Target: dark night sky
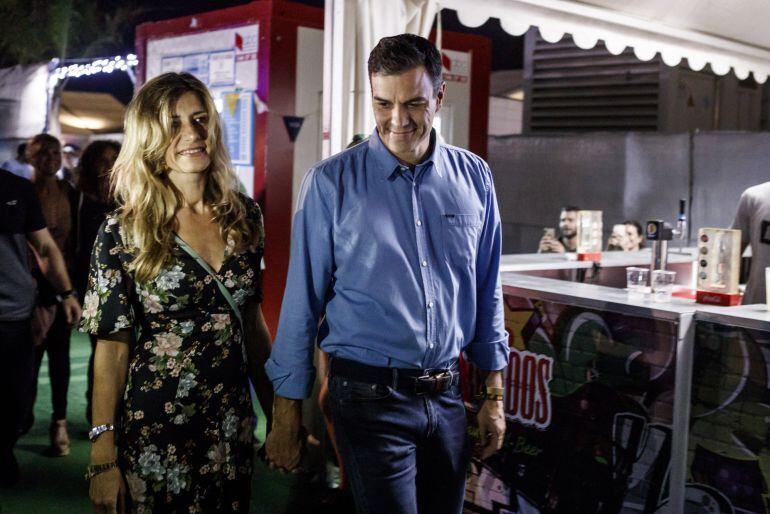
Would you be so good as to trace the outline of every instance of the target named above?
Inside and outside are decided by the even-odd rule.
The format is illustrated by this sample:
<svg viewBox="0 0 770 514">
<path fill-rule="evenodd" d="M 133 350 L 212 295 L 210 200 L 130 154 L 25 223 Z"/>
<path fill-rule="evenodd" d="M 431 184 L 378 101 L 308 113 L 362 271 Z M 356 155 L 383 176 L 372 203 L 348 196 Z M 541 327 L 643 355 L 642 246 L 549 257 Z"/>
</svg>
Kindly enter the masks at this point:
<svg viewBox="0 0 770 514">
<path fill-rule="evenodd" d="M 478 28 L 465 27 L 459 22 L 455 11 L 446 10 L 442 12 L 442 24 L 444 30 L 477 34 L 489 37 L 492 41 L 492 70 L 521 69 L 523 65 L 523 37 L 515 37 L 504 32 L 497 19 L 491 19 Z M 158 2 L 144 0 L 140 3 L 152 8 L 139 22 L 156 21 L 199 13 L 213 10 L 211 5 L 216 4 L 216 9 L 246 4 L 249 0 L 219 0 L 215 2 L 208 0 L 165 0 L 163 7 L 155 8 Z M 133 85 L 124 73 L 116 72 L 110 75 L 102 75 L 69 79 L 65 89 L 69 90 L 110 92 L 122 102 L 127 103 L 133 94 Z M 324 0 L 292 0 L 296 2 L 322 8 Z M 101 5 L 108 9 L 118 5 L 125 0 L 102 0 Z M 125 41 L 132 42 L 133 29 L 125 35 Z M 124 50 L 125 54 L 134 52 L 130 42 Z"/>
</svg>

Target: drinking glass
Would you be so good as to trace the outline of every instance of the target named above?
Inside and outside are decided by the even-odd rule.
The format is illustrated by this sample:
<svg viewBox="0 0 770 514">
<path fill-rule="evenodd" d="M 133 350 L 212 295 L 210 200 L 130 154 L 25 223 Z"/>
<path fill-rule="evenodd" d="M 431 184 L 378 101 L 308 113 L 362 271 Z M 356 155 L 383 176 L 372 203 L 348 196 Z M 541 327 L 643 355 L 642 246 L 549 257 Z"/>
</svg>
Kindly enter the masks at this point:
<svg viewBox="0 0 770 514">
<path fill-rule="evenodd" d="M 627 289 L 629 297 L 636 299 L 642 299 L 644 294 L 648 279 L 649 271 L 647 268 L 633 267 L 626 267 Z"/>
<path fill-rule="evenodd" d="M 651 288 L 654 302 L 666 303 L 671 301 L 676 272 L 664 270 L 652 270 Z"/>
</svg>

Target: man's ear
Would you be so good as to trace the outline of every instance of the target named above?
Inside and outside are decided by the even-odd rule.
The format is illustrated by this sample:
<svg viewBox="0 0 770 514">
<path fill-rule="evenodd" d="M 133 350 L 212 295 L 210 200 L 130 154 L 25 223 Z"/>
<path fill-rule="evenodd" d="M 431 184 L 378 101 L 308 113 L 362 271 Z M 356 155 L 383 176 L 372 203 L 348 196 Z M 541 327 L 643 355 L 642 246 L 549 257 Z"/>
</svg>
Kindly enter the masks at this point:
<svg viewBox="0 0 770 514">
<path fill-rule="evenodd" d="M 446 83 L 442 81 L 442 82 L 436 94 L 436 112 L 438 112 L 443 104 L 443 100 L 445 92 Z"/>
</svg>

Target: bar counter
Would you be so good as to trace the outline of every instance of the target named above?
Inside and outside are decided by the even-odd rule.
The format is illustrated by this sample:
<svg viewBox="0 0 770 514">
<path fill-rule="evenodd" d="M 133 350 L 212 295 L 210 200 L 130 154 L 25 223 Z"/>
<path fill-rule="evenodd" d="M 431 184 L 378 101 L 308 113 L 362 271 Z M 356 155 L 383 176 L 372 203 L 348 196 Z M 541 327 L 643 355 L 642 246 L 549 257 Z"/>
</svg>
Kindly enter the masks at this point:
<svg viewBox="0 0 770 514">
<path fill-rule="evenodd" d="M 764 305 L 732 307 L 709 307 L 675 296 L 670 303 L 654 303 L 649 294 L 637 299 L 621 288 L 561 280 L 535 275 L 593 264 L 542 256 L 505 256 L 507 267 L 519 266 L 518 270 L 501 273 L 511 356 L 505 374 L 505 409 L 509 428 L 502 452 L 484 461 L 473 457 L 466 492 L 466 512 L 599 513 L 770 512 L 767 506 L 769 463 L 770 392 L 767 381 L 770 364 L 770 315 Z M 464 390 L 472 408 L 469 392 L 479 386 L 480 373 L 467 371 Z M 622 255 L 613 264 L 618 268 L 641 264 L 639 256 Z M 684 254 L 678 263 L 688 267 L 692 257 Z"/>
</svg>

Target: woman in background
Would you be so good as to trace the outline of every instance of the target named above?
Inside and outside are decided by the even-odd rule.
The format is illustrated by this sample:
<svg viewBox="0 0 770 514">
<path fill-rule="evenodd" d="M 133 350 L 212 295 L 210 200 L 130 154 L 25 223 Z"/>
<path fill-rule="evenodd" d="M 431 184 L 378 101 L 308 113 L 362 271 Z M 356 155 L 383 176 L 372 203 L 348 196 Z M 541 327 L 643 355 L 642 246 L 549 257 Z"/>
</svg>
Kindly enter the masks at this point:
<svg viewBox="0 0 770 514">
<path fill-rule="evenodd" d="M 50 383 L 52 415 L 49 430 L 50 445 L 44 450 L 44 455 L 52 457 L 62 457 L 70 454 L 70 440 L 67 427 L 67 400 L 70 378 L 70 339 L 72 326 L 66 320 L 66 314 L 63 308 L 63 298 L 76 295 L 75 289 L 57 293 L 44 276 L 42 264 L 36 254 L 33 275 L 37 280 L 38 297 L 32 320 L 32 340 L 35 347 L 35 365 L 26 419 L 21 431 L 26 432 L 32 426 L 34 406 L 37 394 L 38 378 L 44 355 L 48 357 L 48 374 Z M 59 179 L 56 175 L 62 164 L 61 142 L 49 134 L 38 134 L 29 140 L 26 149 L 26 158 L 34 170 L 34 184 L 48 229 L 64 259 L 68 272 L 72 277 L 74 208 L 76 192 L 69 182 Z"/>
<path fill-rule="evenodd" d="M 107 216 L 115 207 L 109 185 L 110 175 L 121 146 L 119 142 L 108 140 L 99 140 L 91 143 L 85 148 L 79 162 L 77 173 L 78 181 L 77 185 L 78 191 L 75 219 L 75 243 L 73 265 L 73 279 L 82 304 L 86 292 L 91 253 L 99 228 Z M 91 400 L 93 381 L 93 362 L 96 339 L 95 335 L 89 335 L 91 342 L 91 351 L 88 368 L 88 376 L 86 396 L 87 402 L 86 414 L 87 420 L 91 423 Z"/>
</svg>

